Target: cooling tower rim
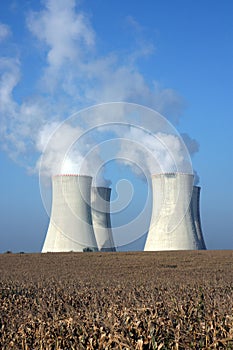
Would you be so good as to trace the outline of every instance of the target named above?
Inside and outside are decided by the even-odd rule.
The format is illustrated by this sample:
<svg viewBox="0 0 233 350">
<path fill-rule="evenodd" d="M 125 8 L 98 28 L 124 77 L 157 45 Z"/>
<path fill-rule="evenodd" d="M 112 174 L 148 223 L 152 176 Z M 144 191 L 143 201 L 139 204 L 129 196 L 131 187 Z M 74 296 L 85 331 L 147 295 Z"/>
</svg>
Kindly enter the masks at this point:
<svg viewBox="0 0 233 350">
<path fill-rule="evenodd" d="M 92 177 L 88 175 L 74 174 L 55 174 L 57 175 L 53 175 L 52 178 L 63 177 L 84 177 L 92 179 Z"/>
<path fill-rule="evenodd" d="M 101 186 L 92 186 L 92 189 L 100 189 L 109 190 L 113 190 L 109 187 Z"/>
<path fill-rule="evenodd" d="M 195 185 L 192 187 L 199 189 L 201 189 L 201 186 L 197 185 Z"/>
<path fill-rule="evenodd" d="M 190 176 L 194 177 L 194 174 L 192 173 L 175 172 L 174 172 L 168 172 L 164 173 L 160 173 L 152 174 L 151 177 L 164 177 L 168 175 L 178 176 L 182 175 L 180 176 Z"/>
</svg>

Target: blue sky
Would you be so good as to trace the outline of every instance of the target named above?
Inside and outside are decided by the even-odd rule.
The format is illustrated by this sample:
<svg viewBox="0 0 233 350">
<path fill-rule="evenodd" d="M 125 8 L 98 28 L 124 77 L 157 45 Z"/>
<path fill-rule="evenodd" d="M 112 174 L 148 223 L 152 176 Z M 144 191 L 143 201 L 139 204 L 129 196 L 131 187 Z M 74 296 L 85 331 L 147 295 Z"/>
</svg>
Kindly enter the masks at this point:
<svg viewBox="0 0 233 350">
<path fill-rule="evenodd" d="M 157 110 L 172 122 L 178 132 L 188 134 L 198 151 L 193 154 L 193 166 L 200 176 L 202 225 L 207 249 L 233 249 L 233 153 L 232 149 L 233 127 L 233 98 L 233 3 L 229 0 L 220 1 L 200 0 L 149 0 L 145 2 L 128 0 L 121 2 L 103 0 L 71 1 L 0 1 L 0 145 L 1 183 L 0 208 L 1 212 L 0 251 L 40 251 L 48 225 L 48 219 L 41 200 L 37 171 L 37 163 L 44 145 L 40 142 L 45 128 L 65 119 L 74 112 L 101 102 L 122 101 L 141 104 Z M 135 213 L 140 209 L 139 198 L 144 198 L 145 185 L 127 168 L 120 168 L 113 164 L 106 170 L 114 185 L 123 177 L 130 179 L 137 189 L 135 193 Z M 127 248 L 140 249 L 143 239 Z M 125 220 L 133 206 L 117 220 Z"/>
</svg>

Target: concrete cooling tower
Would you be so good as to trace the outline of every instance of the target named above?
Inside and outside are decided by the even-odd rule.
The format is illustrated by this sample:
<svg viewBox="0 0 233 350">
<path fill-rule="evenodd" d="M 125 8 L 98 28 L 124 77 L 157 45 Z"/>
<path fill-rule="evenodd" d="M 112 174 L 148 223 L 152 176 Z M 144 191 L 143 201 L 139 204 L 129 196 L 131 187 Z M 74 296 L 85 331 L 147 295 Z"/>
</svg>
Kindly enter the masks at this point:
<svg viewBox="0 0 233 350">
<path fill-rule="evenodd" d="M 72 251 L 81 252 L 87 250 L 98 250 L 92 224 L 91 209 L 90 205 L 91 197 L 91 190 L 92 178 L 88 176 L 74 175 L 57 175 L 52 178 L 52 189 L 53 193 L 52 200 L 52 207 L 50 221 L 42 252 L 65 252 Z"/>
<path fill-rule="evenodd" d="M 204 241 L 202 236 L 199 211 L 199 194 L 200 192 L 195 189 L 193 190 L 193 174 L 175 173 L 167 173 L 165 174 L 157 174 L 152 176 L 152 180 L 153 202 L 151 222 L 144 250 L 149 251 L 176 250 L 186 250 L 205 249 Z"/>
<path fill-rule="evenodd" d="M 191 202 L 192 208 L 192 212 L 194 220 L 196 230 L 200 248 L 198 249 L 206 249 L 206 245 L 205 244 L 201 226 L 200 211 L 200 192 L 201 188 L 198 186 L 193 186 L 192 200 Z"/>
<path fill-rule="evenodd" d="M 93 187 L 91 195 L 92 213 L 92 218 L 93 226 L 98 247 L 99 251 L 116 251 L 114 244 L 111 227 L 110 214 L 110 203 L 111 189 L 104 187 Z"/>
</svg>

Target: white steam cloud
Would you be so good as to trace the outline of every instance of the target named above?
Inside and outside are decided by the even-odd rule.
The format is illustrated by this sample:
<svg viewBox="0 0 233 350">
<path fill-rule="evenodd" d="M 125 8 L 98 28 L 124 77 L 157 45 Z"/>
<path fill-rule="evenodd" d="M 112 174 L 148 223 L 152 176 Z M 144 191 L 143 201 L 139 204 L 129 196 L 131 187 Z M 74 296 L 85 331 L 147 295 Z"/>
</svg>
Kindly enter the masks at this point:
<svg viewBox="0 0 233 350">
<path fill-rule="evenodd" d="M 179 137 L 176 135 L 159 132 L 155 134 L 145 134 L 144 131 L 130 127 L 130 129 L 125 136 L 118 155 L 122 160 L 120 161 L 126 164 L 132 159 L 136 165 L 137 164 L 139 168 L 147 170 L 149 174 L 173 172 L 179 172 L 182 168 L 182 172 L 190 171 L 189 163 L 186 164 L 187 160 L 184 155 L 183 146 Z M 124 141 L 129 139 L 128 143 Z"/>
<path fill-rule="evenodd" d="M 0 42 L 2 42 L 8 38 L 11 34 L 11 31 L 8 25 L 5 24 L 0 22 Z"/>
<path fill-rule="evenodd" d="M 96 140 L 92 140 L 88 137 L 76 145 L 77 138 L 85 131 L 85 120 L 81 121 L 80 125 L 59 124 L 73 113 L 84 107 L 103 102 L 120 101 L 138 103 L 152 108 L 171 119 L 178 119 L 184 107 L 184 100 L 171 88 L 162 89 L 157 81 L 147 82 L 138 68 L 137 59 L 153 52 L 153 45 L 143 41 L 140 35 L 140 45 L 136 44 L 135 49 L 123 54 L 110 53 L 105 56 L 99 55 L 96 43 L 96 34 L 87 15 L 77 8 L 75 0 L 44 0 L 42 10 L 29 13 L 25 19 L 28 30 L 34 39 L 35 46 L 38 50 L 40 80 L 35 82 L 32 88 L 33 94 L 24 99 L 15 98 L 15 93 L 20 89 L 21 79 L 21 62 L 17 55 L 13 57 L 0 56 L 0 126 L 1 148 L 5 150 L 11 158 L 23 164 L 31 171 L 38 171 L 43 158 L 43 174 L 49 176 L 54 173 L 81 172 L 92 174 L 93 169 L 99 169 L 99 178 L 103 178 L 102 161 L 99 148 L 95 147 L 92 153 L 92 157 L 84 162 L 84 157 L 88 149 L 96 144 Z M 140 164 L 143 160 L 150 172 L 155 172 L 162 163 L 161 171 L 168 171 L 171 163 L 170 154 L 165 152 L 165 148 L 177 149 L 177 157 L 179 158 L 179 141 L 176 136 L 158 132 L 156 138 L 151 135 L 141 135 L 139 131 L 131 129 L 123 136 L 129 140 L 127 146 L 120 146 L 116 157 L 128 158 L 132 157 Z M 157 159 L 157 163 L 151 168 L 150 157 L 144 159 L 144 154 L 132 141 L 139 140 L 149 152 Z M 10 37 L 11 29 L 6 25 L 0 23 L 0 43 Z M 192 154 L 198 150 L 197 143 L 186 135 L 185 142 Z M 105 123 L 105 115 L 97 114 L 96 119 L 100 125 Z M 133 28 L 138 34 L 138 27 L 137 22 L 129 16 Z M 116 127 L 113 132 L 122 137 L 122 131 Z M 42 154 L 47 144 L 46 156 Z M 182 163 L 184 159 L 177 159 L 176 162 Z"/>
</svg>

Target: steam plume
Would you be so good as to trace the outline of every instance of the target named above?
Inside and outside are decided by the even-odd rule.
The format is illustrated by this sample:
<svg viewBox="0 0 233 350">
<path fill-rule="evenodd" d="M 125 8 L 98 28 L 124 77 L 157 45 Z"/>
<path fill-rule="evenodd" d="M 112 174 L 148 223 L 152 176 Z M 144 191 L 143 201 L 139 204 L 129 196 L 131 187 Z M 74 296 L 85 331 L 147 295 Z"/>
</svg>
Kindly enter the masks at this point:
<svg viewBox="0 0 233 350">
<path fill-rule="evenodd" d="M 15 93 L 19 91 L 22 83 L 21 64 L 24 58 L 16 53 L 11 57 L 0 56 L 0 125 L 1 147 L 16 161 L 25 165 L 27 169 L 37 171 L 39 167 L 44 148 L 50 143 L 44 162 L 43 174 L 49 176 L 54 173 L 73 172 L 81 171 L 91 173 L 93 168 L 100 169 L 102 161 L 98 147 L 93 152 L 92 162 L 83 162 L 88 148 L 96 145 L 96 140 L 80 141 L 77 147 L 74 142 L 85 129 L 86 120 L 81 120 L 79 125 L 72 126 L 68 124 L 60 125 L 69 115 L 83 107 L 101 102 L 116 101 L 123 101 L 139 103 L 155 109 L 169 118 L 174 115 L 177 120 L 184 106 L 184 101 L 175 91 L 169 88 L 163 89 L 157 81 L 147 82 L 138 68 L 137 60 L 147 54 L 153 52 L 153 45 L 147 50 L 147 41 L 144 46 L 141 36 L 140 41 L 140 47 L 136 46 L 134 51 L 122 54 L 110 53 L 105 56 L 99 55 L 96 43 L 96 34 L 87 15 L 77 8 L 74 0 L 61 1 L 45 0 L 42 4 L 42 9 L 36 12 L 28 13 L 25 19 L 29 33 L 33 37 L 41 59 L 40 79 L 35 81 L 32 87 L 33 95 L 29 95 L 25 98 L 15 98 Z M 156 157 L 165 170 L 170 166 L 169 156 L 164 157 L 164 152 L 151 135 L 141 138 L 142 142 Z M 156 134 L 167 146 L 171 145 L 179 150 L 180 145 L 175 135 Z M 0 41 L 10 37 L 11 28 L 0 23 Z M 132 142 L 127 149 L 128 155 L 132 155 L 140 164 L 140 150 L 132 148 Z M 133 129 L 127 136 L 131 142 L 141 136 Z M 120 146 L 118 156 L 126 157 L 126 149 Z M 156 171 L 151 166 L 148 158 L 146 162 L 149 171 Z M 105 122 L 105 116 L 97 116 L 100 124 Z M 73 143 L 74 146 L 67 155 L 67 147 Z M 115 127 L 114 133 L 119 136 L 122 132 Z M 50 134 L 53 134 L 53 142 L 49 143 Z M 99 170 L 100 178 L 104 175 Z M 182 158 L 176 161 L 183 162 Z"/>
</svg>

